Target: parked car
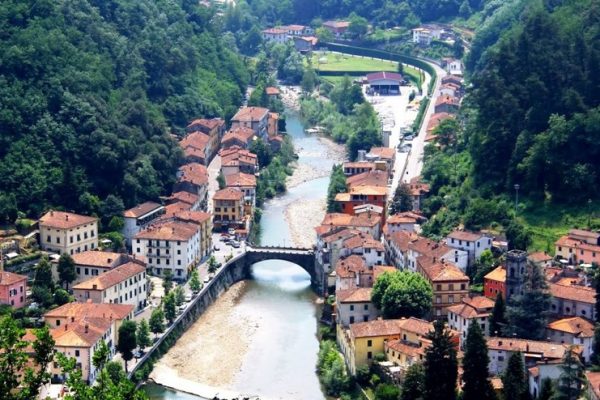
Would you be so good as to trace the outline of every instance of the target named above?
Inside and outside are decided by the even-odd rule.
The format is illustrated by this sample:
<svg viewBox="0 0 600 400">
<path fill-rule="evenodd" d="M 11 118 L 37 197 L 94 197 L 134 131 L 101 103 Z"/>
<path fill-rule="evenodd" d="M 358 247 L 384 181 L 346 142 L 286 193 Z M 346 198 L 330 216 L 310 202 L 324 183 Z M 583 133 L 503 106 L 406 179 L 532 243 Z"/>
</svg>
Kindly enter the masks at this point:
<svg viewBox="0 0 600 400">
<path fill-rule="evenodd" d="M 212 277 L 206 276 L 203 281 L 204 284 L 208 284 L 206 283 L 210 282 L 211 278 Z"/>
<path fill-rule="evenodd" d="M 188 294 L 185 295 L 184 301 L 186 302 L 190 302 L 192 299 L 192 295 L 188 293 Z"/>
<path fill-rule="evenodd" d="M 408 135 L 404 137 L 404 140 L 407 141 L 411 141 L 415 138 L 414 137 L 413 135 Z"/>
</svg>

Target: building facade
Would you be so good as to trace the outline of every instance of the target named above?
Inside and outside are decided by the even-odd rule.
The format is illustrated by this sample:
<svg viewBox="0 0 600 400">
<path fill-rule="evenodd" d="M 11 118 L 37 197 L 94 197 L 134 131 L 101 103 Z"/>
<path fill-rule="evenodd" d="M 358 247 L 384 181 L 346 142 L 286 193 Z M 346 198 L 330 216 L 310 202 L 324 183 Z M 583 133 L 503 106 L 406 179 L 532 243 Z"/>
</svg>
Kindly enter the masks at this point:
<svg viewBox="0 0 600 400">
<path fill-rule="evenodd" d="M 27 280 L 27 276 L 21 275 L 6 271 L 0 271 L 0 304 L 5 304 L 17 309 L 26 305 Z"/>
<path fill-rule="evenodd" d="M 40 246 L 42 250 L 62 254 L 67 254 L 72 255 L 84 251 L 98 249 L 98 219 L 94 217 L 85 216 L 67 212 L 57 211 L 51 210 L 39 219 L 40 241 Z"/>
<path fill-rule="evenodd" d="M 124 222 L 124 226 L 122 232 L 126 241 L 126 245 L 130 248 L 132 239 L 139 231 L 143 229 L 155 220 L 163 215 L 165 211 L 163 206 L 154 202 L 145 202 L 123 212 Z"/>
</svg>

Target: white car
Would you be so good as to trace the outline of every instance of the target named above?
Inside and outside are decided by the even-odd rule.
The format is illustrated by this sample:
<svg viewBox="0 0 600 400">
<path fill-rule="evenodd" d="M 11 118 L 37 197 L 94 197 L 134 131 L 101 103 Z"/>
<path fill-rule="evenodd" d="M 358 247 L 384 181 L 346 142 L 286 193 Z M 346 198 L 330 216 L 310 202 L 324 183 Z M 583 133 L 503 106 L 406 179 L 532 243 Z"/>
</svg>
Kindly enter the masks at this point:
<svg viewBox="0 0 600 400">
<path fill-rule="evenodd" d="M 208 276 L 206 276 L 203 281 L 204 283 L 205 284 L 206 284 L 212 279 Z"/>
</svg>

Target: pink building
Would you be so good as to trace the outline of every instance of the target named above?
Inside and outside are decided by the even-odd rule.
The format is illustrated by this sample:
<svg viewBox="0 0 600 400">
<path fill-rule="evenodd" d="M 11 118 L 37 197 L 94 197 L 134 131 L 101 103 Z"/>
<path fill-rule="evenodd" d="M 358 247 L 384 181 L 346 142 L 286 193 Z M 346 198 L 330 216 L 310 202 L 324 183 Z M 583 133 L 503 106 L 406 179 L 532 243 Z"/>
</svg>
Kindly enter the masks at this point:
<svg viewBox="0 0 600 400">
<path fill-rule="evenodd" d="M 5 271 L 0 271 L 0 304 L 7 304 L 12 306 L 15 308 L 20 308 L 25 305 L 27 284 L 27 276 L 17 274 Z"/>
</svg>

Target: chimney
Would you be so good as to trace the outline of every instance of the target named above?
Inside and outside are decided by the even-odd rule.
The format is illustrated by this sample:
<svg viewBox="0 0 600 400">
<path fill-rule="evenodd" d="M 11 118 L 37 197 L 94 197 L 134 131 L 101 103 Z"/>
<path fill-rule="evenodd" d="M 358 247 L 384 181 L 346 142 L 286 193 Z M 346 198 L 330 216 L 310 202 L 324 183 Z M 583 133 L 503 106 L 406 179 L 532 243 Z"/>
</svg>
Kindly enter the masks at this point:
<svg viewBox="0 0 600 400">
<path fill-rule="evenodd" d="M 433 259 L 433 263 L 437 262 L 436 261 L 436 257 L 434 255 Z"/>
<path fill-rule="evenodd" d="M 65 331 L 69 330 L 68 329 L 68 324 L 65 324 Z"/>
<path fill-rule="evenodd" d="M 107 260 L 107 263 L 111 263 L 112 261 L 111 257 L 110 259 L 109 257 Z"/>
<path fill-rule="evenodd" d="M 85 333 L 87 334 L 88 333 L 88 329 L 89 327 L 87 323 L 86 322 L 85 326 L 84 330 L 85 328 Z"/>
<path fill-rule="evenodd" d="M 71 318 L 71 322 L 74 322 L 75 321 L 75 317 L 73 315 Z"/>
<path fill-rule="evenodd" d="M 69 217 L 67 213 L 65 216 L 66 221 L 70 220 L 69 219 Z"/>
</svg>

